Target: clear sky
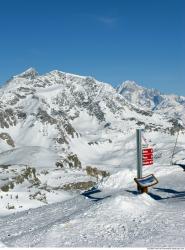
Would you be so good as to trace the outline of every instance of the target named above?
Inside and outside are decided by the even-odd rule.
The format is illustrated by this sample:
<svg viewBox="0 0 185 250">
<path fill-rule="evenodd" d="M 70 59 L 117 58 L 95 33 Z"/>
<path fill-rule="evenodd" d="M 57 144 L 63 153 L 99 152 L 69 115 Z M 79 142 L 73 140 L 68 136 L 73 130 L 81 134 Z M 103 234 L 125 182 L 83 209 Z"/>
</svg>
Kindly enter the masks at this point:
<svg viewBox="0 0 185 250">
<path fill-rule="evenodd" d="M 34 67 L 40 74 L 56 69 L 67 72 L 83 75 L 91 75 L 99 80 L 107 82 L 115 86 L 126 80 L 134 80 L 138 83 L 146 87 L 153 87 L 167 93 L 176 93 L 181 95 L 185 95 L 185 0 L 0 0 L 0 82 L 1 84 L 13 75 L 20 73 L 30 67 Z"/>
</svg>

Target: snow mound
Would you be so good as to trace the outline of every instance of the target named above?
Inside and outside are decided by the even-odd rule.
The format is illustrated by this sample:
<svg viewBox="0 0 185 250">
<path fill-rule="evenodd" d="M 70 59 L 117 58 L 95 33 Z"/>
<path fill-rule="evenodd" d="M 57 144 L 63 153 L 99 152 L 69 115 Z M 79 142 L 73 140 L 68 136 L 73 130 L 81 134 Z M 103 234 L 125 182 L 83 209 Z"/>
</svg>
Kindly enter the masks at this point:
<svg viewBox="0 0 185 250">
<path fill-rule="evenodd" d="M 124 194 L 125 195 L 120 195 L 114 199 L 114 207 L 116 207 L 119 209 L 117 210 L 122 210 L 124 213 L 134 215 L 134 216 L 142 214 L 144 211 L 150 209 L 150 207 L 156 205 L 157 201 L 156 201 L 147 194 L 136 195 L 132 196 L 131 195 L 127 196 Z M 111 202 L 112 204 L 112 201 Z"/>
<path fill-rule="evenodd" d="M 128 186 L 129 186 L 129 184 L 133 183 L 136 173 L 136 171 L 135 170 L 125 169 L 123 170 L 111 175 L 106 181 L 102 183 L 102 188 L 105 189 L 119 189 L 124 188 Z"/>
</svg>

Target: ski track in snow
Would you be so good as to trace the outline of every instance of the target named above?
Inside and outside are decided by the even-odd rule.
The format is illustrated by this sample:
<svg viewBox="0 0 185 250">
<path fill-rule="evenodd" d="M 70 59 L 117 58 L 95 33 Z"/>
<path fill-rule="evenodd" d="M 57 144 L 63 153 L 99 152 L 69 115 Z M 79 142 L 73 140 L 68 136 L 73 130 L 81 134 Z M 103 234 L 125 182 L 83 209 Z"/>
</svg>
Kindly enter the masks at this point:
<svg viewBox="0 0 185 250">
<path fill-rule="evenodd" d="M 60 203 L 57 203 L 3 217 L 0 220 L 0 241 L 7 246 L 12 247 L 60 247 L 64 246 L 69 247 L 155 247 L 167 247 L 184 246 L 185 224 L 185 213 L 184 209 L 185 201 L 185 191 L 183 191 L 184 177 L 184 173 L 179 170 L 169 176 L 163 176 L 160 181 L 160 185 L 156 186 L 156 188 L 150 189 L 151 193 L 160 199 L 155 201 L 149 196 L 145 194 L 141 195 L 134 194 L 135 190 L 133 186 L 126 189 L 112 192 L 112 194 L 109 190 L 110 198 L 96 202 L 90 200 L 78 195 L 74 198 Z M 97 197 L 105 197 L 109 192 L 91 195 Z M 176 175 L 176 181 L 173 179 Z"/>
<path fill-rule="evenodd" d="M 82 197 L 78 197 L 73 199 L 66 202 L 60 203 L 56 203 L 51 205 L 43 206 L 42 209 L 38 208 L 15 214 L 1 218 L 0 221 L 1 228 L 0 229 L 0 236 L 1 240 L 6 244 L 12 246 L 23 246 L 25 243 L 27 247 L 34 246 L 37 242 L 43 233 L 45 232 L 55 224 L 64 223 L 70 220 L 77 215 L 83 211 L 88 209 L 88 207 L 92 205 L 91 201 L 82 202 L 83 198 Z"/>
</svg>

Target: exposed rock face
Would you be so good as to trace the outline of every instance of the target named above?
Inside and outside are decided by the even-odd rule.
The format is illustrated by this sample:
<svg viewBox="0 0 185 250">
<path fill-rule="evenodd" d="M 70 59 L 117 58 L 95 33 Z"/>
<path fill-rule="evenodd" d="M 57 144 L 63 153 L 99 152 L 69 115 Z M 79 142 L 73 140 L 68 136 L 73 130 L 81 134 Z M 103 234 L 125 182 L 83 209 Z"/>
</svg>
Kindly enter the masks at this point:
<svg viewBox="0 0 185 250">
<path fill-rule="evenodd" d="M 76 169 L 81 169 L 82 167 L 82 165 L 76 154 L 69 154 L 66 158 L 60 161 L 58 161 L 56 162 L 56 166 L 61 168 L 68 167 Z"/>
<path fill-rule="evenodd" d="M 22 184 L 26 179 L 32 185 L 38 185 L 41 183 L 36 175 L 36 169 L 31 167 L 24 167 L 26 168 L 22 170 L 21 173 L 17 174 L 10 180 L 7 177 L 6 182 L 6 183 L 2 185 L 0 184 L 0 190 L 4 191 L 2 192 L 7 192 L 15 187 L 15 185 Z"/>
<path fill-rule="evenodd" d="M 87 190 L 94 186 L 94 185 L 97 183 L 92 181 L 89 181 L 85 182 L 81 182 L 73 183 L 65 184 L 62 188 L 67 191 L 70 190 Z"/>
<path fill-rule="evenodd" d="M 38 112 L 36 116 L 37 118 L 41 120 L 42 123 L 48 123 L 52 125 L 55 124 L 57 124 L 57 120 L 53 118 L 49 115 L 48 114 L 48 113 L 40 108 L 39 108 Z"/>
<path fill-rule="evenodd" d="M 1 139 L 5 141 L 6 141 L 7 144 L 13 147 L 15 147 L 14 141 L 13 140 L 9 134 L 7 133 L 0 133 L 0 139 Z"/>
<path fill-rule="evenodd" d="M 98 168 L 94 168 L 90 166 L 87 166 L 86 169 L 87 175 L 94 177 L 98 178 L 96 179 L 103 178 L 111 175 L 110 174 L 110 173 L 106 171 L 97 169 Z"/>
<path fill-rule="evenodd" d="M 11 126 L 15 126 L 16 124 L 16 119 L 15 114 L 13 110 L 14 109 L 9 108 L 8 109 L 2 110 L 0 110 L 0 127 L 3 128 L 9 128 Z"/>
</svg>

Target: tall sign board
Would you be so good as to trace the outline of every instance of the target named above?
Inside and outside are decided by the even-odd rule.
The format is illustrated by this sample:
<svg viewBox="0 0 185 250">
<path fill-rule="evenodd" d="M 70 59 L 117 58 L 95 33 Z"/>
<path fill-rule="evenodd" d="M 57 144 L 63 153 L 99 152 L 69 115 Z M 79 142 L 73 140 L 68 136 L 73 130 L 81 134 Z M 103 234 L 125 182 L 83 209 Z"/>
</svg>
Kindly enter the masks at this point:
<svg viewBox="0 0 185 250">
<path fill-rule="evenodd" d="M 146 166 L 151 165 L 153 164 L 153 149 L 151 148 L 145 148 L 143 149 L 142 150 L 142 162 L 143 166 L 148 165 Z"/>
</svg>

